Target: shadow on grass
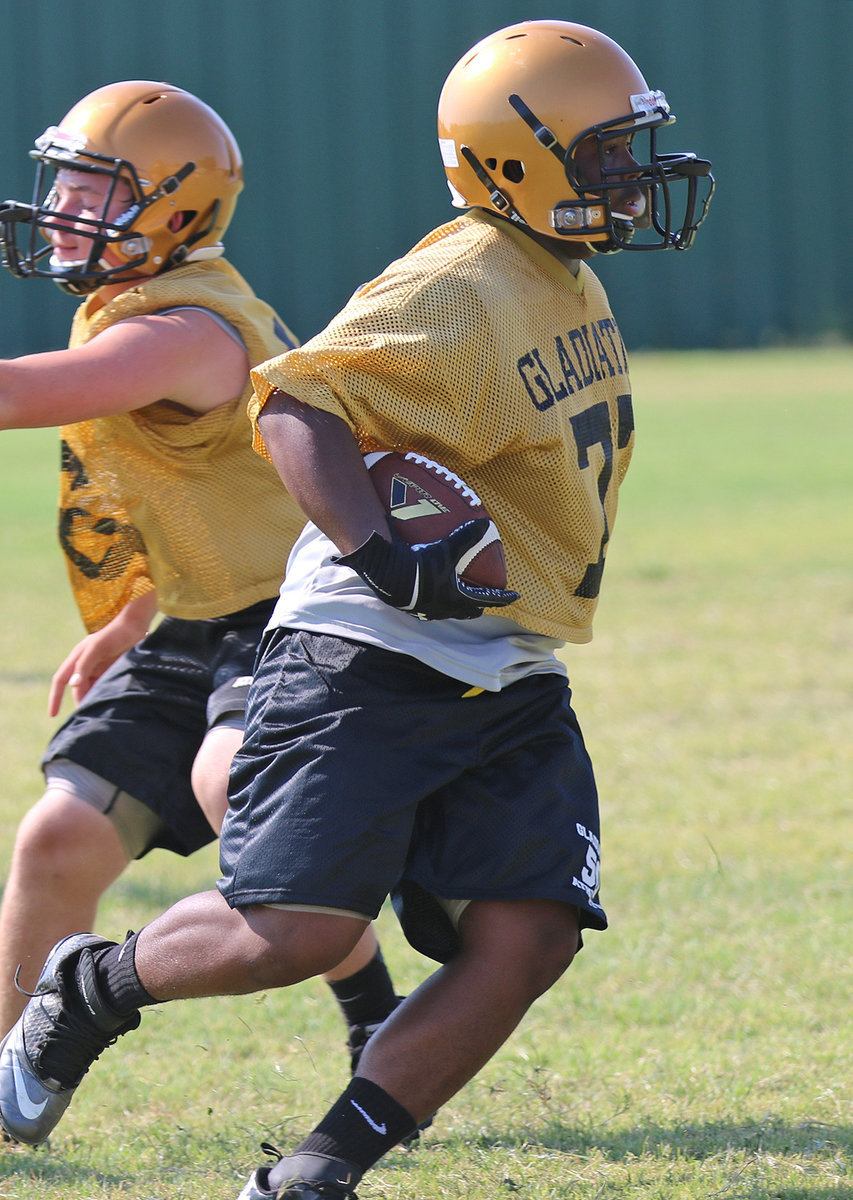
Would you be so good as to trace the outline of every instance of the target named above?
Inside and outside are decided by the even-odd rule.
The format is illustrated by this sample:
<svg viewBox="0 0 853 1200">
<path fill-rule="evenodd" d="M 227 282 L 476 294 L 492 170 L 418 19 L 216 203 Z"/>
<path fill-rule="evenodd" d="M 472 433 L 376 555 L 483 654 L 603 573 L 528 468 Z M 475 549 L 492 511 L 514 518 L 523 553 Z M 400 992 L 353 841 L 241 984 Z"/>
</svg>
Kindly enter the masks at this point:
<svg viewBox="0 0 853 1200">
<path fill-rule="evenodd" d="M 66 1159 L 62 1155 L 52 1154 L 47 1147 L 36 1149 L 3 1146 L 0 1150 L 0 1196 L 6 1195 L 6 1182 L 13 1186 L 23 1179 L 35 1184 L 47 1195 L 61 1195 L 60 1186 L 76 1191 L 86 1182 L 97 1183 L 101 1190 L 111 1187 L 118 1188 L 127 1182 L 127 1177 L 117 1174 L 108 1174 L 93 1167 L 82 1166 Z"/>
<path fill-rule="evenodd" d="M 691 1160 L 699 1162 L 739 1150 L 747 1157 L 771 1156 L 781 1161 L 810 1159 L 817 1163 L 835 1160 L 844 1175 L 844 1159 L 853 1154 L 853 1127 L 809 1120 L 793 1123 L 769 1117 L 759 1122 L 713 1122 L 664 1125 L 653 1122 L 640 1122 L 622 1131 L 614 1132 L 593 1125 L 583 1128 L 552 1121 L 533 1128 L 515 1126 L 493 1136 L 480 1136 L 475 1139 L 452 1136 L 441 1142 L 447 1148 L 475 1145 L 482 1149 L 532 1147 L 569 1154 L 599 1154 L 612 1163 L 628 1162 L 644 1157 L 662 1162 Z M 737 1193 L 740 1200 L 853 1200 L 853 1183 L 824 1187 L 805 1182 L 802 1187 L 781 1186 L 769 1193 L 764 1189 L 754 1192 L 746 1181 Z"/>
<path fill-rule="evenodd" d="M 528 1129 L 517 1125 L 491 1136 L 466 1137 L 459 1135 L 437 1138 L 436 1149 L 464 1154 L 466 1148 L 492 1149 L 535 1148 L 567 1154 L 600 1154 L 613 1164 L 645 1157 L 662 1163 L 689 1160 L 700 1161 L 738 1150 L 749 1156 L 772 1155 L 780 1159 L 809 1158 L 822 1161 L 853 1153 L 853 1127 L 806 1121 L 793 1124 L 770 1118 L 758 1123 L 713 1122 L 666 1125 L 644 1121 L 619 1133 L 593 1127 L 584 1129 L 555 1122 Z M 134 1174 L 107 1172 L 45 1148 L 7 1147 L 0 1150 L 0 1198 L 4 1193 L 4 1181 L 27 1179 L 49 1194 L 63 1185 L 76 1194 L 87 1183 L 97 1184 L 103 1194 L 133 1182 Z M 189 1170 L 197 1162 L 231 1161 L 244 1152 L 234 1138 L 221 1132 L 209 1138 L 197 1134 L 160 1145 L 156 1173 L 168 1168 L 172 1158 Z M 738 1200 L 853 1200 L 853 1185 L 814 1186 L 810 1181 L 801 1186 L 780 1186 L 768 1192 L 765 1185 L 756 1191 L 747 1180 L 742 1180 L 736 1192 Z M 410 1154 L 430 1153 L 428 1140 L 420 1151 L 392 1151 L 383 1166 L 405 1171 Z M 136 1181 L 138 1187 L 149 1180 L 151 1169 L 141 1166 Z M 729 1192 L 726 1187 L 716 1194 L 723 1200 Z M 186 1139 L 193 1143 L 193 1154 L 187 1152 Z"/>
<path fill-rule="evenodd" d="M 842 1176 L 851 1169 L 845 1162 L 853 1152 L 853 1127 L 811 1121 L 792 1123 L 770 1118 L 759 1122 L 713 1122 L 666 1125 L 643 1121 L 621 1132 L 608 1132 L 600 1127 L 580 1128 L 555 1122 L 529 1129 L 517 1125 L 493 1136 L 464 1137 L 454 1135 L 440 1141 L 443 1150 L 462 1155 L 467 1147 L 501 1150 L 528 1149 L 578 1155 L 601 1154 L 610 1164 L 635 1163 L 640 1159 L 652 1160 L 664 1173 L 668 1163 L 700 1162 L 740 1151 L 748 1162 L 766 1156 L 778 1161 L 780 1169 L 788 1161 L 795 1170 L 804 1158 L 818 1164 L 835 1162 Z M 768 1189 L 766 1180 L 756 1184 L 746 1178 L 739 1178 L 736 1185 L 727 1184 L 706 1193 L 708 1200 L 853 1200 L 853 1182 L 826 1184 L 807 1179 L 801 1184 L 779 1184 Z"/>
<path fill-rule="evenodd" d="M 572 1152 L 596 1150 L 613 1161 L 642 1154 L 663 1154 L 667 1157 L 704 1158 L 724 1150 L 740 1149 L 748 1153 L 768 1153 L 783 1155 L 823 1156 L 835 1150 L 853 1152 L 853 1127 L 806 1120 L 795 1124 L 768 1117 L 760 1122 L 688 1122 L 666 1126 L 653 1122 L 644 1122 L 619 1132 L 608 1132 L 605 1128 L 592 1126 L 584 1130 L 554 1122 L 546 1123 L 529 1134 L 530 1140 L 546 1148 Z M 515 1130 L 513 1137 L 524 1136 L 525 1130 Z M 504 1139 L 497 1137 L 492 1144 L 504 1144 Z"/>
</svg>

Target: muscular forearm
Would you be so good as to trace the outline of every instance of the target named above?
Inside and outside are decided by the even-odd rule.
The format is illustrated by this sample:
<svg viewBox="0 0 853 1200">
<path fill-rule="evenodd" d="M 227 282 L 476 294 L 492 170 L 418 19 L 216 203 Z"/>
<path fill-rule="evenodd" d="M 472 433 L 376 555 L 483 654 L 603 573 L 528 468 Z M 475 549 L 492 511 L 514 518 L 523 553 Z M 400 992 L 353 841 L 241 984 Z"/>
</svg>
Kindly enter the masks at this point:
<svg viewBox="0 0 853 1200">
<path fill-rule="evenodd" d="M 266 402 L 259 419 L 259 425 L 272 461 L 289 492 L 305 513 L 335 544 L 343 554 L 360 546 L 375 530 L 388 540 L 389 532 L 384 511 L 367 473 L 360 450 L 347 424 L 336 416 L 304 404 L 276 389 Z"/>
</svg>

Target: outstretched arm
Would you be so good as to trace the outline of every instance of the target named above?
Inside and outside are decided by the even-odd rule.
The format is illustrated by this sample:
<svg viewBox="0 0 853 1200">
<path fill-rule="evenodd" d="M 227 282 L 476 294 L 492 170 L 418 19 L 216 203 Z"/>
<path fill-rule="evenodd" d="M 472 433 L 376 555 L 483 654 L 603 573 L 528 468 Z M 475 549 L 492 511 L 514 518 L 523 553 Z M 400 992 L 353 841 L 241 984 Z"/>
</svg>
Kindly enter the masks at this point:
<svg viewBox="0 0 853 1200">
<path fill-rule="evenodd" d="M 232 400 L 245 389 L 249 368 L 247 352 L 205 311 L 189 309 L 128 318 L 112 325 L 81 346 L 0 361 L 0 428 L 34 428 L 62 425 L 142 408 L 166 398 L 202 413 Z"/>
</svg>

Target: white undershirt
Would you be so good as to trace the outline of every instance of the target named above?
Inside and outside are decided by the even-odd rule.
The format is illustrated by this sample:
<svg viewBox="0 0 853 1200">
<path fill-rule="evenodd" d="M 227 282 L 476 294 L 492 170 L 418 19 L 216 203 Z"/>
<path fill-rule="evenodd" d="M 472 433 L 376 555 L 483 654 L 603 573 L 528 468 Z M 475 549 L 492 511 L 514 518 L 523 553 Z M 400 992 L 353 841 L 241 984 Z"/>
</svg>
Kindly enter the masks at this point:
<svg viewBox="0 0 853 1200">
<path fill-rule="evenodd" d="M 507 617 L 487 615 L 471 620 L 423 621 L 383 603 L 352 569 L 330 561 L 338 549 L 313 523 L 308 522 L 292 549 L 280 595 L 268 626 L 291 627 L 348 638 L 412 656 L 436 670 L 471 686 L 495 692 L 525 676 L 545 672 L 568 673 L 555 653 L 565 643 L 527 630 Z"/>
</svg>

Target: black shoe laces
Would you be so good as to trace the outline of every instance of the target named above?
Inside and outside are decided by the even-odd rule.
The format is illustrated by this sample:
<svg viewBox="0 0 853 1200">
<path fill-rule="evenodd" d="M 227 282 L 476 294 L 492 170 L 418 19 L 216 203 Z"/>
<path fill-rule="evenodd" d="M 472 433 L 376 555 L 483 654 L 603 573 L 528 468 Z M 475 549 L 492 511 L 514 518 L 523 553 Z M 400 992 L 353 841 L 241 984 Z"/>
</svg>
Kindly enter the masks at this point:
<svg viewBox="0 0 853 1200">
<path fill-rule="evenodd" d="M 41 1028 L 36 1034 L 37 1049 L 33 1057 L 33 1064 L 43 1078 L 54 1080 L 64 1088 L 76 1086 L 103 1051 L 111 1045 L 123 1034 L 139 1024 L 141 1014 L 135 1013 L 117 1028 L 108 1032 L 99 1028 L 88 1015 L 77 1013 L 66 1004 L 61 1004 L 59 1011 L 54 1017 L 46 1012 L 39 1014 Z"/>
</svg>

